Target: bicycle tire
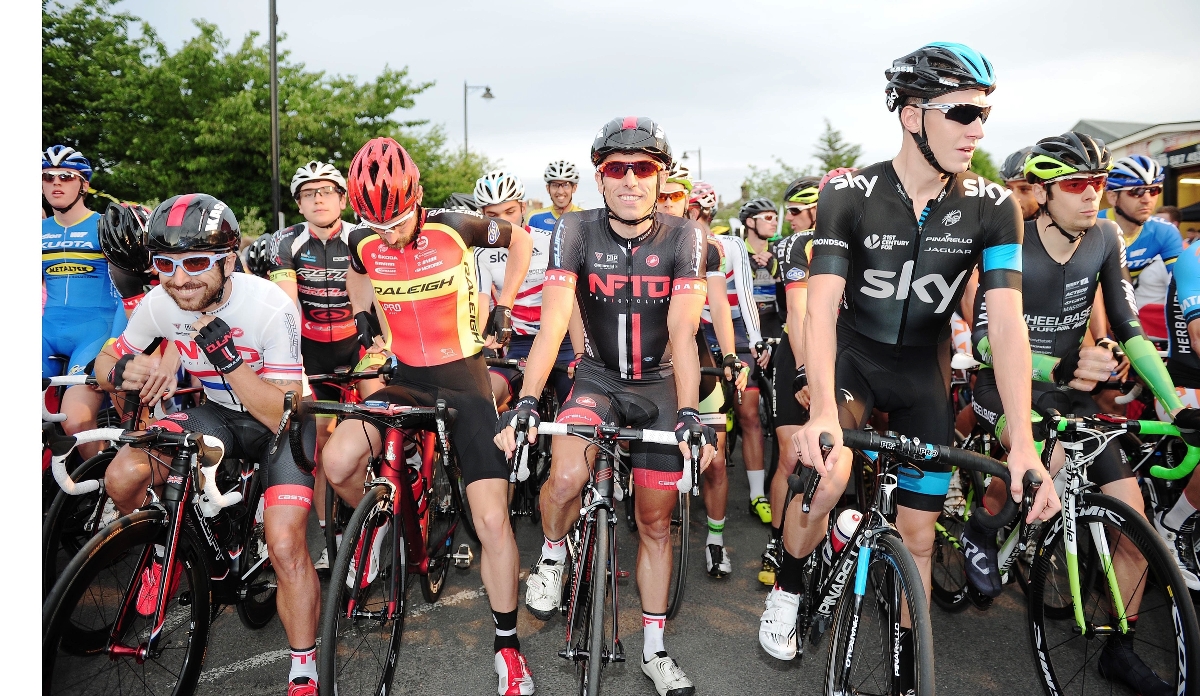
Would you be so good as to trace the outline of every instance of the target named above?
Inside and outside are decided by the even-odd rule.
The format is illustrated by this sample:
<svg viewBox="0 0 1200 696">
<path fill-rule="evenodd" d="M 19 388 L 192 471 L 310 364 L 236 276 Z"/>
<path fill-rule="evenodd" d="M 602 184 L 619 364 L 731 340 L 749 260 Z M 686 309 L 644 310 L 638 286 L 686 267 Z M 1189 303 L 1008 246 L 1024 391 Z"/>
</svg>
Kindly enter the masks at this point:
<svg viewBox="0 0 1200 696">
<path fill-rule="evenodd" d="M 106 501 L 102 487 L 90 493 L 76 496 L 68 494 L 60 489 L 43 520 L 42 541 L 42 556 L 43 600 L 47 597 L 61 571 L 94 533 L 86 530 L 85 525 L 89 523 L 96 509 Z M 103 479 L 108 466 L 116 454 L 116 450 L 106 450 L 92 457 L 77 468 L 71 477 L 77 481 Z"/>
<path fill-rule="evenodd" d="M 340 511 L 340 501 L 331 484 L 327 482 L 325 495 L 324 512 L 325 526 L 322 531 L 326 551 L 328 559 L 336 558 L 337 552 L 337 535 L 342 529 L 338 515 Z"/>
<path fill-rule="evenodd" d="M 1200 665 L 1194 657 L 1200 653 L 1200 635 L 1194 607 L 1175 561 L 1148 522 L 1132 508 L 1117 499 L 1099 493 L 1085 493 L 1078 508 L 1076 537 L 1080 545 L 1095 545 L 1092 524 L 1101 524 L 1111 552 L 1116 556 L 1125 542 L 1147 563 L 1132 589 L 1143 592 L 1138 610 L 1137 655 L 1179 693 L 1200 693 Z M 1064 546 L 1065 525 L 1061 515 L 1046 525 L 1031 571 L 1027 616 L 1035 668 L 1045 693 L 1063 695 L 1082 692 L 1088 683 L 1072 684 L 1081 675 L 1095 683 L 1102 650 L 1095 642 L 1080 635 L 1074 614 L 1059 620 L 1048 617 L 1044 609 L 1049 561 L 1056 548 Z M 1080 587 L 1084 618 L 1090 631 L 1096 619 L 1107 623 L 1108 590 L 1105 573 L 1094 569 L 1100 565 L 1098 555 L 1090 573 L 1096 580 L 1081 578 Z M 1089 606 L 1094 598 L 1101 600 L 1094 609 Z M 1071 679 L 1063 683 L 1060 675 L 1071 675 Z"/>
<path fill-rule="evenodd" d="M 593 571 L 595 520 L 584 517 L 577 522 L 571 534 L 578 535 L 578 544 L 573 546 L 574 553 L 568 553 L 567 577 L 571 580 L 564 588 L 564 594 L 569 590 L 564 607 L 567 620 L 567 648 L 572 652 L 568 655 L 575 665 L 579 687 L 577 693 L 586 696 L 589 665 L 587 653 L 590 644 Z"/>
<path fill-rule="evenodd" d="M 166 514 L 162 509 L 141 510 L 117 520 L 89 540 L 64 571 L 43 605 L 42 669 L 44 694 L 121 694 L 122 686 L 135 688 L 137 693 L 192 694 L 204 664 L 210 621 L 210 585 L 207 566 L 201 553 L 203 546 L 189 524 L 184 523 L 175 553 L 183 568 L 177 593 L 172 594 L 160 642 L 161 653 L 140 663 L 131 657 L 110 657 L 105 650 L 113 624 L 121 610 L 124 594 L 139 586 L 144 563 L 151 552 L 147 545 L 165 542 Z M 152 617 L 142 617 L 130 603 L 124 618 L 131 623 L 122 634 L 124 645 L 139 645 L 150 632 Z"/>
<path fill-rule="evenodd" d="M 247 569 L 253 568 L 262 560 L 261 564 L 245 582 L 246 595 L 236 603 L 236 610 L 243 625 L 252 630 L 259 630 L 268 625 L 277 612 L 277 584 L 274 580 L 274 571 L 267 550 L 265 531 L 265 521 L 258 518 L 259 507 L 265 502 L 261 472 L 256 471 L 252 478 L 246 503 L 246 510 L 250 511 L 243 520 L 239 531 L 242 542 L 242 568 Z"/>
<path fill-rule="evenodd" d="M 668 595 L 667 620 L 674 619 L 681 607 L 685 593 L 688 561 L 690 544 L 689 540 L 690 514 L 690 493 L 680 491 L 671 520 L 672 561 L 672 569 Z"/>
<path fill-rule="evenodd" d="M 322 606 L 320 625 L 321 649 L 318 653 L 318 684 L 321 695 L 362 693 L 367 694 L 390 693 L 403 632 L 407 605 L 408 573 L 403 525 L 391 517 L 390 493 L 387 486 L 377 485 L 368 490 L 349 521 L 343 536 L 343 543 L 336 558 Z M 359 541 L 365 530 L 373 530 L 389 518 L 391 522 L 381 544 L 378 576 L 355 592 L 346 583 Z M 353 665 L 351 657 L 368 643 L 373 633 L 381 649 L 364 656 L 364 664 Z M 351 618 L 346 614 L 352 598 L 356 611 L 377 612 L 380 620 Z M 363 686 L 349 679 L 377 673 L 378 679 Z M 389 596 L 393 573 L 398 573 L 399 591 L 395 597 Z M 396 608 L 391 618 L 384 617 L 389 600 L 394 600 Z M 357 640 L 347 646 L 346 635 L 355 632 Z M 377 623 L 379 631 L 375 631 L 368 622 Z M 392 548 L 398 549 L 396 558 L 392 557 Z"/>
<path fill-rule="evenodd" d="M 600 692 L 600 676 L 604 662 L 604 647 L 605 599 L 608 586 L 609 564 L 612 560 L 609 556 L 609 547 L 610 532 L 607 508 L 600 507 L 596 512 L 594 554 L 592 569 L 589 640 L 588 645 L 589 657 L 587 671 L 587 696 L 597 696 Z"/>
<path fill-rule="evenodd" d="M 913 639 L 915 696 L 932 696 L 935 692 L 933 645 L 931 622 L 920 576 L 911 555 L 899 537 L 889 534 L 877 536 L 867 571 L 866 590 L 860 610 L 892 608 L 897 622 L 901 613 L 897 603 L 903 601 L 909 612 Z M 890 647 L 892 618 L 878 622 L 878 634 L 874 636 L 862 615 L 855 615 L 855 593 L 849 590 L 841 596 L 835 611 L 826 672 L 825 694 L 872 693 L 902 693 L 895 681 Z M 876 681 L 861 689 L 855 684 L 843 683 L 841 669 L 846 662 L 849 651 L 850 671 L 865 660 L 870 664 L 862 678 Z M 847 580 L 847 590 L 854 586 Z M 857 582 L 857 569 L 853 579 Z"/>
<path fill-rule="evenodd" d="M 426 552 L 429 559 L 429 571 L 421 577 L 422 594 L 426 602 L 433 603 L 439 599 L 444 589 L 450 566 L 449 556 L 454 550 L 454 541 L 460 516 L 460 505 L 455 487 L 451 484 L 450 469 L 443 460 L 441 454 L 435 451 L 435 458 L 432 465 L 434 479 L 427 494 L 426 510 L 423 516 L 424 523 Z"/>
</svg>

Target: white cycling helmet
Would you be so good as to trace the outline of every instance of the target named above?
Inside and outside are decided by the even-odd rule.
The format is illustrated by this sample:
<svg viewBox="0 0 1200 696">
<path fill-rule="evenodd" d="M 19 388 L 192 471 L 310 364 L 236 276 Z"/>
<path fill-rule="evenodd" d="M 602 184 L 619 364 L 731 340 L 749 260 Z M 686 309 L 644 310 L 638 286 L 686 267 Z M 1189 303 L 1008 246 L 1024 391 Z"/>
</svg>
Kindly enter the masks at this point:
<svg viewBox="0 0 1200 696">
<path fill-rule="evenodd" d="M 505 170 L 493 170 L 477 180 L 474 190 L 474 197 L 476 202 L 480 207 L 499 204 L 511 201 L 519 201 L 525 198 L 525 189 L 519 178 Z"/>
<path fill-rule="evenodd" d="M 316 161 L 312 161 L 297 169 L 291 181 L 290 188 L 293 198 L 297 195 L 299 187 L 308 181 L 329 181 L 335 184 L 345 192 L 348 188 L 346 180 L 336 167 L 327 163 Z"/>
<path fill-rule="evenodd" d="M 544 173 L 544 180 L 547 184 L 553 181 L 566 181 L 572 183 L 578 184 L 579 180 L 579 175 L 576 167 L 573 163 L 563 160 L 558 160 L 548 164 Z"/>
</svg>

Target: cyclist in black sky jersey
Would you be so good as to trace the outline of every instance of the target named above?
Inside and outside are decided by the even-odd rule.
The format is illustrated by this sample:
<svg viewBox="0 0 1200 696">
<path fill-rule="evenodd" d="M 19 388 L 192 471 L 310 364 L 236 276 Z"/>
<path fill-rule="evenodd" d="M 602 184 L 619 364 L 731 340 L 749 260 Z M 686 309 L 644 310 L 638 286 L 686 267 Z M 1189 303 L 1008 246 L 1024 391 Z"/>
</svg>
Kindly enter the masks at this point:
<svg viewBox="0 0 1200 696">
<path fill-rule="evenodd" d="M 888 110 L 899 110 L 904 142 L 896 158 L 831 179 L 823 192 L 813 245 L 805 331 L 806 366 L 811 395 L 811 418 L 794 439 L 802 465 L 814 467 L 823 477 L 806 520 L 799 505 L 790 505 L 784 523 L 784 559 L 760 626 L 760 645 L 778 659 L 791 659 L 797 653 L 796 621 L 804 558 L 816 549 L 827 528 L 826 518 L 849 481 L 851 453 L 841 448 L 841 426 L 863 428 L 873 407 L 888 413 L 891 429 L 924 442 L 951 443 L 950 358 L 950 318 L 973 267 L 982 260 L 981 287 L 990 305 L 1003 402 L 1023 407 L 1029 397 L 1029 346 L 1020 310 L 1020 215 L 1007 190 L 967 171 L 990 108 L 986 99 L 996 85 L 990 62 L 973 50 L 960 44 L 929 44 L 896 61 L 886 73 Z M 896 524 L 920 571 L 928 600 L 934 526 L 948 487 L 950 471 L 930 465 L 921 477 L 900 476 Z M 1043 470 L 1034 447 L 1028 410 L 1010 422 L 1015 446 L 1010 461 L 1016 497 L 1026 469 Z M 901 691 L 912 681 L 912 632 L 902 627 L 898 642 Z M 1048 518 L 1059 508 L 1052 486 L 1042 486 L 1029 516 Z M 824 432 L 833 437 L 835 445 L 826 461 L 818 442 Z"/>
</svg>

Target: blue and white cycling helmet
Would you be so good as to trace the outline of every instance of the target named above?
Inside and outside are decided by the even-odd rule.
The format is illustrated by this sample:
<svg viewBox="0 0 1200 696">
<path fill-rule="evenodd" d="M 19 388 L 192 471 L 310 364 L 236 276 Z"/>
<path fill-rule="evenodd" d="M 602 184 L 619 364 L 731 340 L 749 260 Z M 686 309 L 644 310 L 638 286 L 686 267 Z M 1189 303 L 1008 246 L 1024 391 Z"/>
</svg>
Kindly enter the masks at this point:
<svg viewBox="0 0 1200 696">
<path fill-rule="evenodd" d="M 1117 159 L 1113 168 L 1109 173 L 1106 189 L 1111 191 L 1162 184 L 1165 178 L 1165 170 L 1157 161 L 1144 155 L 1134 155 Z"/>
<path fill-rule="evenodd" d="M 61 145 L 55 145 L 46 149 L 42 154 L 42 169 L 70 169 L 79 172 L 84 179 L 90 181 L 93 171 L 89 160 L 80 153 L 69 146 Z"/>
<path fill-rule="evenodd" d="M 968 89 L 981 89 L 988 95 L 996 88 L 996 79 L 991 62 L 977 51 L 963 44 L 943 42 L 934 42 L 894 61 L 890 69 L 885 70 L 887 103 L 889 111 L 893 111 L 903 103 L 903 97 L 913 97 L 928 100 L 946 93 Z"/>
</svg>

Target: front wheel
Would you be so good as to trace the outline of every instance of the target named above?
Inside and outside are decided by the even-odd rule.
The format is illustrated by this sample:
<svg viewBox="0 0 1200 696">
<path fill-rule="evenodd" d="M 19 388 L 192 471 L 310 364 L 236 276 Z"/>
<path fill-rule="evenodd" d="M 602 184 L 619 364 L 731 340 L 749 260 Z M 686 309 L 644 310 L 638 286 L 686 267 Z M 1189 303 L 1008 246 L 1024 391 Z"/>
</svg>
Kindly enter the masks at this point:
<svg viewBox="0 0 1200 696">
<path fill-rule="evenodd" d="M 108 466 L 116 454 L 116 450 L 106 450 L 92 457 L 78 467 L 72 474 L 74 481 L 97 480 L 101 482 L 101 487 L 91 493 L 80 495 L 70 495 L 60 489 L 54 499 L 45 516 L 42 535 L 43 551 L 43 599 L 49 593 L 61 571 L 85 543 L 109 521 L 108 517 L 116 517 L 116 512 L 104 491 L 103 480 Z"/>
<path fill-rule="evenodd" d="M 672 548 L 672 567 L 668 598 L 666 619 L 674 619 L 682 604 L 685 591 L 689 551 L 690 502 L 691 498 L 689 492 L 680 492 L 670 523 L 670 532 Z"/>
<path fill-rule="evenodd" d="M 426 494 L 426 509 L 421 518 L 425 527 L 426 549 L 429 560 L 429 570 L 421 579 L 422 595 L 428 603 L 435 603 L 443 592 L 451 563 L 450 554 L 454 552 L 454 539 L 460 519 L 463 505 L 458 489 L 451 483 L 450 468 L 446 466 L 440 453 L 436 453 L 432 466 L 433 480 Z"/>
<path fill-rule="evenodd" d="M 587 668 L 587 696 L 597 696 L 600 692 L 600 676 L 604 661 L 605 596 L 608 585 L 609 564 L 615 564 L 615 559 L 610 558 L 610 530 L 608 520 L 608 510 L 602 507 L 596 512 L 595 543 L 595 558 L 592 568 L 590 619 L 590 628 L 588 645 L 589 657 Z"/>
</svg>

